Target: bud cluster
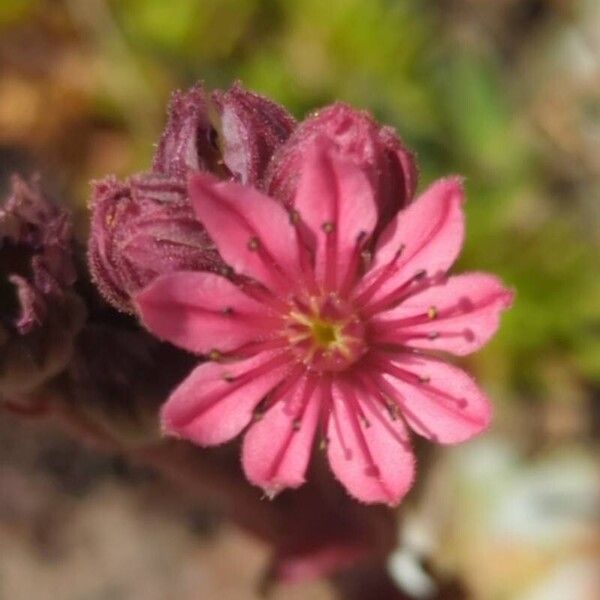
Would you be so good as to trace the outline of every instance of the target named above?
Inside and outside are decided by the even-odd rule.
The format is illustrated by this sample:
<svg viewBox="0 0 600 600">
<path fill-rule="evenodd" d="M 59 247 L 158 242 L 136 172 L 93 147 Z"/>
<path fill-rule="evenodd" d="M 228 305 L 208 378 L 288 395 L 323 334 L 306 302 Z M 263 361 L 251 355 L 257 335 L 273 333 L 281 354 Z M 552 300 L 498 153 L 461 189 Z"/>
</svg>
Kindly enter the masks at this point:
<svg viewBox="0 0 600 600">
<path fill-rule="evenodd" d="M 29 184 L 15 176 L 8 197 L 0 208 L 0 395 L 7 393 L 22 393 L 33 388 L 45 379 L 61 370 L 69 359 L 74 335 L 81 325 L 83 310 L 78 298 L 71 290 L 76 277 L 72 253 L 72 226 L 69 214 L 64 209 L 53 204 L 43 195 L 37 182 Z"/>
<path fill-rule="evenodd" d="M 340 103 L 325 108 L 298 124 L 283 107 L 268 99 L 245 89 L 237 83 L 227 90 L 215 90 L 209 93 L 199 84 L 184 92 L 175 92 L 170 103 L 167 124 L 158 144 L 150 172 L 120 182 L 113 177 L 94 183 L 91 205 L 92 225 L 89 247 L 89 263 L 94 280 L 106 299 L 121 311 L 134 312 L 131 297 L 159 275 L 182 270 L 219 271 L 225 266 L 203 227 L 196 219 L 188 197 L 187 180 L 190 174 L 199 171 L 208 172 L 222 180 L 232 180 L 264 191 L 288 206 L 292 206 L 303 157 L 319 137 L 327 137 L 345 156 L 365 169 L 375 190 L 381 223 L 411 201 L 416 187 L 417 173 L 413 157 L 390 127 L 380 127 L 370 115 Z"/>
</svg>

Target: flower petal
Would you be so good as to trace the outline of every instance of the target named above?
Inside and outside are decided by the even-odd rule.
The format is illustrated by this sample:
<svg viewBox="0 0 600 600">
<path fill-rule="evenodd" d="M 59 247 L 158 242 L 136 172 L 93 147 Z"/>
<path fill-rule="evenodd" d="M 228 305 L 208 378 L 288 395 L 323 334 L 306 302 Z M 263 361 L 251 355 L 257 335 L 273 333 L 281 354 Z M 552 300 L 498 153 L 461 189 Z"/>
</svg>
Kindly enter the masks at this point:
<svg viewBox="0 0 600 600">
<path fill-rule="evenodd" d="M 296 488 L 304 483 L 306 469 L 310 458 L 321 405 L 321 394 L 314 379 L 305 376 L 296 381 L 286 396 L 278 401 L 249 429 L 244 439 L 242 454 L 242 464 L 247 477 L 252 483 L 261 487 L 271 496 L 286 487 Z"/>
<path fill-rule="evenodd" d="M 509 307 L 513 298 L 513 292 L 505 288 L 499 279 L 491 275 L 483 273 L 471 273 L 451 277 L 441 284 L 430 287 L 407 299 L 394 309 L 377 315 L 372 320 L 373 327 L 378 332 L 377 341 L 384 343 L 396 343 L 422 349 L 447 351 L 459 355 L 466 355 L 479 349 L 489 341 L 498 328 L 501 311 Z"/>
<path fill-rule="evenodd" d="M 161 420 L 163 428 L 167 433 L 187 439 L 201 446 L 217 445 L 233 439 L 250 421 L 255 407 L 285 376 L 289 368 L 289 355 L 273 352 L 263 352 L 249 359 L 229 364 L 211 362 L 200 365 L 173 392 L 161 410 Z"/>
<path fill-rule="evenodd" d="M 236 271 L 256 279 L 272 290 L 286 290 L 301 278 L 301 273 L 297 242 L 290 243 L 290 237 L 295 235 L 295 227 L 286 210 L 274 200 L 249 187 L 230 181 L 220 181 L 205 173 L 197 173 L 189 178 L 189 193 L 197 217 L 202 223 L 217 246 L 223 260 Z"/>
<path fill-rule="evenodd" d="M 353 497 L 367 503 L 377 503 L 382 502 L 392 505 L 397 505 L 410 488 L 413 481 L 415 468 L 413 455 L 408 442 L 408 433 L 401 419 L 394 419 L 388 413 L 380 400 L 372 396 L 361 386 L 340 381 L 335 381 L 332 387 L 332 411 L 328 425 L 328 456 L 331 467 L 335 475 Z"/>
<path fill-rule="evenodd" d="M 374 197 L 374 191 L 365 172 L 353 162 L 335 153 L 332 143 L 319 137 L 306 153 L 294 202 L 294 206 L 301 219 L 313 233 L 316 243 L 315 269 L 317 280 L 330 290 L 342 285 L 347 277 L 353 277 L 360 251 L 372 233 L 377 221 L 377 209 Z"/>
<path fill-rule="evenodd" d="M 408 354 L 399 354 L 391 358 L 381 359 L 379 366 L 386 373 L 377 377 L 380 390 L 389 398 L 397 402 L 405 420 L 415 432 L 433 441 L 443 444 L 450 444 L 465 441 L 487 429 L 490 422 L 492 409 L 488 398 L 480 391 L 471 377 L 461 369 L 435 359 Z"/>
<path fill-rule="evenodd" d="M 446 273 L 457 257 L 462 246 L 464 234 L 464 217 L 462 209 L 464 191 L 459 178 L 448 178 L 437 181 L 414 202 L 405 209 L 398 213 L 397 217 L 386 227 L 379 238 L 375 251 L 372 267 L 357 290 L 357 295 L 362 297 L 362 302 L 367 302 L 371 305 L 380 302 L 393 294 L 394 290 L 400 289 L 416 275 L 425 274 L 431 277 Z"/>
<path fill-rule="evenodd" d="M 269 336 L 277 319 L 269 313 L 269 309 L 249 297 L 228 280 L 215 274 L 198 272 L 176 272 L 158 277 L 136 296 L 136 306 L 144 326 L 157 336 L 189 351 L 204 354 L 214 350 L 224 352 L 236 349 L 246 343 L 263 339 Z"/>
</svg>

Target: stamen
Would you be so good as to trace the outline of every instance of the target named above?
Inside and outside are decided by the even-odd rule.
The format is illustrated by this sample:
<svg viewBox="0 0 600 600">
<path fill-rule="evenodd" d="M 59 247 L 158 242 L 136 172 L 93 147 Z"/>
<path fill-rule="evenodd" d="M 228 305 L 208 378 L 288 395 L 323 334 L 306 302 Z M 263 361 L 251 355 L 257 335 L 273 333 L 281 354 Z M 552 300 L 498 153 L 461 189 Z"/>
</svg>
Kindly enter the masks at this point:
<svg viewBox="0 0 600 600">
<path fill-rule="evenodd" d="M 250 357 L 260 352 L 263 352 L 269 350 L 274 350 L 288 346 L 290 341 L 282 336 L 278 336 L 272 338 L 254 342 L 250 342 L 231 352 L 229 356 L 234 356 L 237 358 L 241 358 Z"/>
<path fill-rule="evenodd" d="M 432 305 L 428 309 L 427 313 L 427 317 L 431 320 L 437 319 L 438 315 L 438 311 L 437 307 Z"/>
<path fill-rule="evenodd" d="M 262 304 L 266 305 L 277 313 L 281 313 L 287 311 L 289 308 L 288 304 L 269 290 L 250 280 L 243 280 L 237 283 L 239 288 L 251 298 Z"/>
<path fill-rule="evenodd" d="M 367 237 L 367 232 L 361 230 L 357 236 L 355 245 L 347 271 L 339 292 L 340 296 L 345 297 L 354 283 L 358 275 L 359 267 L 361 266 L 362 250 Z"/>
<path fill-rule="evenodd" d="M 302 283 L 306 285 L 308 293 L 313 294 L 319 293 L 318 286 L 316 282 L 314 268 L 314 256 L 309 249 L 304 237 L 306 234 L 304 225 L 301 221 L 300 214 L 296 211 L 290 212 L 290 220 L 295 229 L 296 240 L 298 251 L 300 267 L 303 277 Z"/>
<path fill-rule="evenodd" d="M 398 408 L 400 411 L 400 416 L 404 419 L 408 418 L 429 438 L 433 440 L 437 437 L 414 412 L 407 407 L 405 397 L 396 390 L 381 376 L 377 376 L 372 380 L 380 398 L 387 398 L 394 399 Z"/>
<path fill-rule="evenodd" d="M 322 225 L 322 228 L 326 235 L 325 248 L 325 275 L 324 280 L 325 290 L 328 291 L 335 289 L 337 281 L 337 237 L 335 228 L 333 223 L 327 222 Z"/>
<path fill-rule="evenodd" d="M 385 295 L 372 305 L 367 307 L 363 314 L 370 317 L 377 313 L 390 309 L 404 300 L 418 292 L 432 285 L 429 280 L 425 280 L 427 274 L 425 270 L 420 270 L 397 288 Z"/>
<path fill-rule="evenodd" d="M 259 239 L 256 237 L 251 237 L 248 242 L 248 249 L 251 251 L 257 251 L 260 245 Z"/>
<path fill-rule="evenodd" d="M 357 303 L 364 305 L 383 284 L 390 277 L 397 271 L 397 262 L 403 253 L 405 248 L 405 244 L 401 244 L 391 261 L 382 267 L 379 272 L 366 290 L 361 293 L 357 299 Z"/>
<path fill-rule="evenodd" d="M 281 383 L 269 394 L 264 398 L 264 407 L 265 411 L 283 399 L 288 393 L 292 389 L 297 385 L 300 378 L 305 371 L 303 366 L 297 363 L 285 380 Z"/>
<path fill-rule="evenodd" d="M 411 385 L 417 383 L 422 391 L 434 402 L 453 414 L 456 414 L 456 409 L 463 410 L 468 406 L 467 400 L 463 397 L 456 397 L 437 387 L 430 385 L 431 381 L 430 377 L 426 375 L 419 375 L 405 370 L 387 361 L 378 360 L 379 369 L 384 371 Z M 461 418 L 469 421 L 475 424 L 481 424 L 478 420 L 460 412 Z"/>
</svg>

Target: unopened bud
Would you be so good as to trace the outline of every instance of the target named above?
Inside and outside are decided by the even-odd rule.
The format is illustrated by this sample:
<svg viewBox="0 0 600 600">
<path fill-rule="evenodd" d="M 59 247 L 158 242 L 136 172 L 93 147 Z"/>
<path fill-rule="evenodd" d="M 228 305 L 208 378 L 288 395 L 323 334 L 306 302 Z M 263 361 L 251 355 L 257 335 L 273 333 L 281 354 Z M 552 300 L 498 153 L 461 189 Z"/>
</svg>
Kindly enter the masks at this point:
<svg viewBox="0 0 600 600">
<path fill-rule="evenodd" d="M 238 83 L 226 91 L 216 90 L 209 95 L 199 84 L 184 92 L 178 91 L 173 94 L 169 109 L 169 118 L 156 152 L 153 163 L 153 172 L 184 178 L 188 172 L 198 170 L 211 172 L 223 178 L 233 177 L 245 184 L 260 186 L 269 161 L 273 153 L 289 136 L 295 125 L 295 120 L 283 107 L 257 94 L 247 91 Z"/>
<path fill-rule="evenodd" d="M 265 188 L 271 196 L 277 197 L 288 206 L 292 206 L 304 154 L 317 137 L 326 137 L 336 145 L 340 153 L 362 167 L 368 175 L 373 186 L 379 211 L 380 222 L 388 221 L 397 211 L 412 201 L 417 181 L 417 169 L 412 155 L 405 147 L 392 128 L 379 126 L 368 113 L 356 110 L 342 103 L 336 103 L 319 111 L 301 123 L 285 144 L 275 153 L 266 176 Z"/>
<path fill-rule="evenodd" d="M 120 311 L 134 312 L 130 297 L 159 275 L 179 270 L 218 270 L 223 264 L 214 245 L 201 225 L 196 219 L 188 199 L 185 183 L 175 178 L 147 174 L 133 177 L 123 183 L 111 177 L 95 183 L 91 205 L 92 214 L 89 247 L 89 261 L 91 273 L 97 286 L 108 301 Z"/>
</svg>

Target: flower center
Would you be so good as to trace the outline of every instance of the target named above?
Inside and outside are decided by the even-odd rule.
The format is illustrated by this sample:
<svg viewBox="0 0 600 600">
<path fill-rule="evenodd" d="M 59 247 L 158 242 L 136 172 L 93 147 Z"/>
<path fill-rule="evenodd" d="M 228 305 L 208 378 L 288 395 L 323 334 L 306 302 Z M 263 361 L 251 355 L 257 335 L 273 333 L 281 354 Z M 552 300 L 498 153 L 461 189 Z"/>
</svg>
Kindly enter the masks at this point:
<svg viewBox="0 0 600 600">
<path fill-rule="evenodd" d="M 292 349 L 306 366 L 312 369 L 322 371 L 341 371 L 355 362 L 366 350 L 364 339 L 364 327 L 349 304 L 342 301 L 335 295 L 329 295 L 323 298 L 312 297 L 306 302 L 296 300 L 287 317 L 285 333 Z"/>
<path fill-rule="evenodd" d="M 327 349 L 336 343 L 339 339 L 339 326 L 335 324 L 325 321 L 323 321 L 317 318 L 312 323 L 312 334 L 316 343 L 326 349 Z"/>
</svg>

